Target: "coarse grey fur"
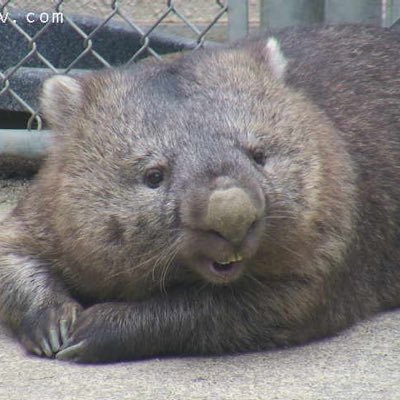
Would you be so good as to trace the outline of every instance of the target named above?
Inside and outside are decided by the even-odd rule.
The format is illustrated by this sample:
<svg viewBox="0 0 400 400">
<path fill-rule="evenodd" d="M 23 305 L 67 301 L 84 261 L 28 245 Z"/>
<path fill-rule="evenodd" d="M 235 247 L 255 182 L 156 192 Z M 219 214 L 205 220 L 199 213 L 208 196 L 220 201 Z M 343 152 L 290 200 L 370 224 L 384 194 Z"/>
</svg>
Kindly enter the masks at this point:
<svg viewBox="0 0 400 400">
<path fill-rule="evenodd" d="M 400 303 L 400 99 L 399 36 L 389 30 L 359 26 L 290 28 L 273 34 L 275 39 L 260 38 L 224 49 L 201 51 L 164 64 L 144 62 L 130 69 L 107 70 L 78 78 L 54 77 L 45 84 L 42 100 L 45 117 L 59 136 L 50 155 L 30 191 L 0 227 L 0 315 L 30 353 L 80 362 L 103 362 L 166 355 L 216 354 L 262 350 L 300 343 L 333 334 L 367 316 Z"/>
</svg>

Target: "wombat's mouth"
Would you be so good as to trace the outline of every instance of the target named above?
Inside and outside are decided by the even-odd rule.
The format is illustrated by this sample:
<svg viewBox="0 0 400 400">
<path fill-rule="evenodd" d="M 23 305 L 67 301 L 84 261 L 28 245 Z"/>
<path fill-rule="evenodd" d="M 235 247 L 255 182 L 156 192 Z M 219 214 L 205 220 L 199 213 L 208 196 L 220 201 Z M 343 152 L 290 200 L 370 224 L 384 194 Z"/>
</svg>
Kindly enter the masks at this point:
<svg viewBox="0 0 400 400">
<path fill-rule="evenodd" d="M 247 262 L 243 258 L 238 261 L 222 261 L 220 260 L 216 261 L 209 257 L 203 257 L 187 261 L 183 261 L 186 265 L 186 266 L 195 271 L 207 282 L 219 285 L 220 284 L 224 285 L 235 281 L 241 276 L 246 267 Z"/>
<path fill-rule="evenodd" d="M 235 269 L 235 268 L 239 263 L 237 262 L 221 263 L 215 261 L 213 262 L 212 263 L 212 268 L 214 272 L 221 273 L 228 273 Z"/>
<path fill-rule="evenodd" d="M 211 281 L 213 281 L 216 283 L 225 283 L 230 282 L 234 280 L 239 277 L 241 273 L 244 268 L 244 264 L 240 261 L 243 261 L 241 259 L 237 261 L 228 262 L 224 262 L 210 261 L 208 265 L 208 269 L 211 276 L 209 276 Z"/>
</svg>

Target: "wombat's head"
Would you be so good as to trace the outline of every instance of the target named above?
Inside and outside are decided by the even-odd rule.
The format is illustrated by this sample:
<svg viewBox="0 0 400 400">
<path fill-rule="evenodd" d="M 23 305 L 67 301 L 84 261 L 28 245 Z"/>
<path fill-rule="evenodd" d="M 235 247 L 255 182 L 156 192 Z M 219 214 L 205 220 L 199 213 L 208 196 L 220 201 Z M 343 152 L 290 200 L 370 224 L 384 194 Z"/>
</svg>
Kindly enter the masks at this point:
<svg viewBox="0 0 400 400">
<path fill-rule="evenodd" d="M 130 70 L 124 69 L 105 71 L 78 78 L 55 76 L 45 83 L 42 101 L 45 116 L 52 128 L 60 133 L 59 144 L 52 157 L 56 183 L 57 209 L 53 224 L 64 242 L 63 247 L 77 263 L 103 265 L 102 270 L 110 268 L 110 280 L 116 271 L 127 279 L 150 277 L 161 279 L 203 279 L 208 282 L 225 284 L 249 275 L 291 273 L 316 251 L 328 253 L 332 247 L 331 239 L 342 233 L 333 221 L 349 218 L 342 209 L 342 182 L 337 182 L 336 165 L 341 163 L 340 155 L 327 169 L 322 165 L 339 152 L 340 143 L 330 139 L 333 128 L 303 97 L 285 86 L 284 81 L 286 62 L 275 39 L 249 47 L 200 52 L 168 64 L 143 63 Z M 347 175 L 342 167 L 339 174 Z"/>
</svg>

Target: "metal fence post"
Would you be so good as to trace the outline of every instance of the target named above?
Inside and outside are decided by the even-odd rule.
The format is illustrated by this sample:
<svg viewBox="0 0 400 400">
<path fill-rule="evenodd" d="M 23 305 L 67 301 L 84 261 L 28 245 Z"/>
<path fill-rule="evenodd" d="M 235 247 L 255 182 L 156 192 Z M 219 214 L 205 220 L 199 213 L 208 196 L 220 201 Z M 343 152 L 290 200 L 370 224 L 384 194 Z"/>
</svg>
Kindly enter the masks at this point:
<svg viewBox="0 0 400 400">
<path fill-rule="evenodd" d="M 325 19 L 327 23 L 344 23 L 348 22 L 361 23 L 359 22 L 382 25 L 382 2 L 379 0 L 326 0 L 325 9 Z"/>
<path fill-rule="evenodd" d="M 248 33 L 248 0 L 228 0 L 228 32 L 229 40 L 232 41 L 245 37 Z"/>
<path fill-rule="evenodd" d="M 386 5 L 385 12 L 383 18 L 383 24 L 385 27 L 389 27 L 393 25 L 395 23 L 397 28 L 400 22 L 399 20 L 400 14 L 400 0 L 388 0 L 386 1 Z"/>
<path fill-rule="evenodd" d="M 279 28 L 292 25 L 298 25 L 322 22 L 324 18 L 324 0 L 261 0 L 260 9 L 260 20 L 262 29 L 271 28 Z"/>
<path fill-rule="evenodd" d="M 21 130 L 9 129 L 0 129 L 0 157 L 3 155 L 24 157 L 32 159 L 43 158 L 47 153 L 52 141 L 53 135 L 50 131 L 46 130 L 39 132 L 20 129 Z"/>
</svg>

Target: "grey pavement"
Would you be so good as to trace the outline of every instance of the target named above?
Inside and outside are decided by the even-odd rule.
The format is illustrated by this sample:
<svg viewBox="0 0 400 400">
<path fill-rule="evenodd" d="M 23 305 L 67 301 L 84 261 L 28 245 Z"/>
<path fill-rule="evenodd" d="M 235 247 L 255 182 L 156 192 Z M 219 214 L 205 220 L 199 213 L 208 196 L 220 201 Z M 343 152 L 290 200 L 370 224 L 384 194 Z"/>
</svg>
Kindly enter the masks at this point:
<svg viewBox="0 0 400 400">
<path fill-rule="evenodd" d="M 155 359 L 142 361 L 102 365 L 79 365 L 27 356 L 17 343 L 0 329 L 0 400 L 11 400 L 36 399 L 40 400 L 101 399 L 185 400 L 192 399 L 208 399 L 325 400 L 391 400 L 400 399 L 400 311 L 382 314 L 370 320 L 359 324 L 335 337 L 299 347 L 262 353 L 220 357 Z"/>
<path fill-rule="evenodd" d="M 142 361 L 102 365 L 80 365 L 28 356 L 4 328 L 0 328 L 0 400 L 108 400 L 136 399 L 141 400 L 239 399 L 288 400 L 400 400 L 400 310 L 380 314 L 349 329 L 334 337 L 302 346 L 263 353 L 216 357 L 155 359 Z M 24 189 L 15 182 L 11 188 L 4 185 L 0 191 L 0 217 L 7 211 Z"/>
</svg>

